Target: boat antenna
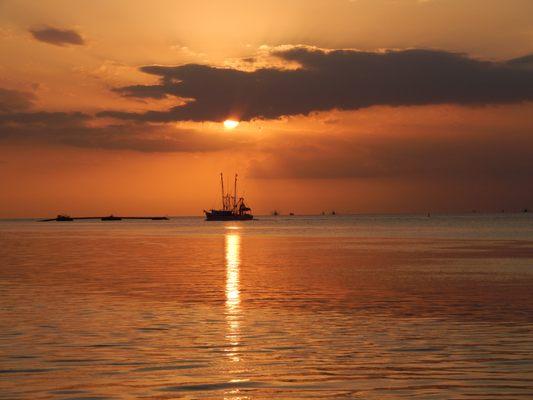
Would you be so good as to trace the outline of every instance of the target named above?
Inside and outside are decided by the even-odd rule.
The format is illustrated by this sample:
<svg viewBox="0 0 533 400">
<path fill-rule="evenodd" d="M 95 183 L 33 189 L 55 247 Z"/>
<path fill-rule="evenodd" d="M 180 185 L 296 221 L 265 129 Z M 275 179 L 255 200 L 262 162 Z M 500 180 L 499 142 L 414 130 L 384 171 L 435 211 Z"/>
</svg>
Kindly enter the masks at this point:
<svg viewBox="0 0 533 400">
<path fill-rule="evenodd" d="M 224 210 L 224 187 L 223 174 L 221 171 L 220 175 L 221 179 L 221 184 L 222 200 L 222 206 Z"/>
<path fill-rule="evenodd" d="M 228 191 L 227 195 L 226 193 L 226 202 L 225 209 L 228 210 L 230 209 L 231 205 L 231 192 Z M 230 187 L 230 183 L 229 178 L 228 176 L 227 185 L 228 189 L 231 190 Z"/>
<path fill-rule="evenodd" d="M 235 174 L 234 188 L 234 192 L 233 207 L 235 209 L 237 205 L 237 174 Z"/>
</svg>

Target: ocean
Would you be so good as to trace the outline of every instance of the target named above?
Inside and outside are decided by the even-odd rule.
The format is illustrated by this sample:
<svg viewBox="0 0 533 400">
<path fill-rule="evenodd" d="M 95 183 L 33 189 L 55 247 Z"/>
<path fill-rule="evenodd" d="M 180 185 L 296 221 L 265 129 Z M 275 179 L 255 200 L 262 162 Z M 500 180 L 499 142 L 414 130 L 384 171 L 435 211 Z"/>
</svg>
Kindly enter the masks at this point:
<svg viewBox="0 0 533 400">
<path fill-rule="evenodd" d="M 207 222 L 200 218 L 175 217 L 167 221 L 87 221 L 39 223 L 34 220 L 0 220 L 0 399 L 8 399 L 296 399 L 484 399 L 491 398 L 520 399 L 533 398 L 533 214 L 524 214 L 295 216 L 262 217 L 250 222 Z"/>
</svg>

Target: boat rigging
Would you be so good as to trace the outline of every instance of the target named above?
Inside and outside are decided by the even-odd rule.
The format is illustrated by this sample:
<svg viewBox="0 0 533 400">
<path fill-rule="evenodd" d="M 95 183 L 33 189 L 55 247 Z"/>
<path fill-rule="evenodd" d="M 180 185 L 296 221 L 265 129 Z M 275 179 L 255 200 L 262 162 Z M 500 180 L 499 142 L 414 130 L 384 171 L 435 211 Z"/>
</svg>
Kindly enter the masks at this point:
<svg viewBox="0 0 533 400">
<path fill-rule="evenodd" d="M 216 209 L 204 210 L 204 213 L 207 221 L 216 221 L 239 220 L 252 220 L 254 216 L 250 213 L 251 209 L 245 204 L 243 197 L 237 197 L 237 181 L 238 175 L 235 174 L 233 195 L 225 192 L 223 174 L 220 174 L 221 184 L 221 192 L 222 208 L 217 210 Z"/>
</svg>

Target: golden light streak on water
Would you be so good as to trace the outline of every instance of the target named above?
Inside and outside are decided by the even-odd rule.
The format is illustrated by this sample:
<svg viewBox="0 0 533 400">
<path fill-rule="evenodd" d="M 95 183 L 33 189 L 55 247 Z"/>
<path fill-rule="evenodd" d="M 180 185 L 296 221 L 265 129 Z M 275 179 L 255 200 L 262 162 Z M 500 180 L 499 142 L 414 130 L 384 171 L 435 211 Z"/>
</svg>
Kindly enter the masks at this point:
<svg viewBox="0 0 533 400">
<path fill-rule="evenodd" d="M 240 361 L 237 351 L 239 346 L 240 322 L 241 315 L 240 304 L 239 274 L 240 260 L 240 236 L 235 230 L 231 229 L 225 234 L 225 250 L 226 272 L 226 304 L 225 302 L 227 330 L 226 338 L 230 346 L 228 354 L 232 362 L 236 362 Z"/>
<path fill-rule="evenodd" d="M 241 360 L 239 355 L 240 335 L 240 321 L 241 317 L 240 300 L 240 281 L 239 277 L 240 259 L 240 252 L 241 238 L 238 232 L 238 227 L 229 226 L 225 235 L 225 253 L 226 275 L 226 288 L 225 292 L 226 298 L 225 306 L 226 316 L 226 339 L 228 346 L 226 349 L 226 354 L 229 360 L 229 363 L 234 365 L 230 369 L 230 374 L 239 374 L 241 368 L 236 368 Z M 240 394 L 240 390 L 236 388 L 224 393 L 224 398 L 239 399 L 245 399 Z M 241 382 L 241 379 L 234 379 L 230 382 Z"/>
<path fill-rule="evenodd" d="M 225 237 L 226 265 L 226 311 L 230 314 L 235 314 L 240 303 L 239 278 L 240 250 L 240 235 L 235 233 L 227 233 Z"/>
</svg>

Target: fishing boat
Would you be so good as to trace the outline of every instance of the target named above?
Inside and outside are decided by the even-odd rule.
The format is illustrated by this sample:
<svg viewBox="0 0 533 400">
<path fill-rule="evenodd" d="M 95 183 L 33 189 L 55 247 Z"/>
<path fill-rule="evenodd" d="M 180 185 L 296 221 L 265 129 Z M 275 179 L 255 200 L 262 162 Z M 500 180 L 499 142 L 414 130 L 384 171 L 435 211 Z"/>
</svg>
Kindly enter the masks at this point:
<svg viewBox="0 0 533 400">
<path fill-rule="evenodd" d="M 230 193 L 225 193 L 223 174 L 220 174 L 221 182 L 221 189 L 222 209 L 203 210 L 207 221 L 222 221 L 245 220 L 252 220 L 254 216 L 250 213 L 251 209 L 245 204 L 243 197 L 237 197 L 237 174 L 235 174 L 234 185 L 234 190 L 233 197 Z"/>
</svg>

